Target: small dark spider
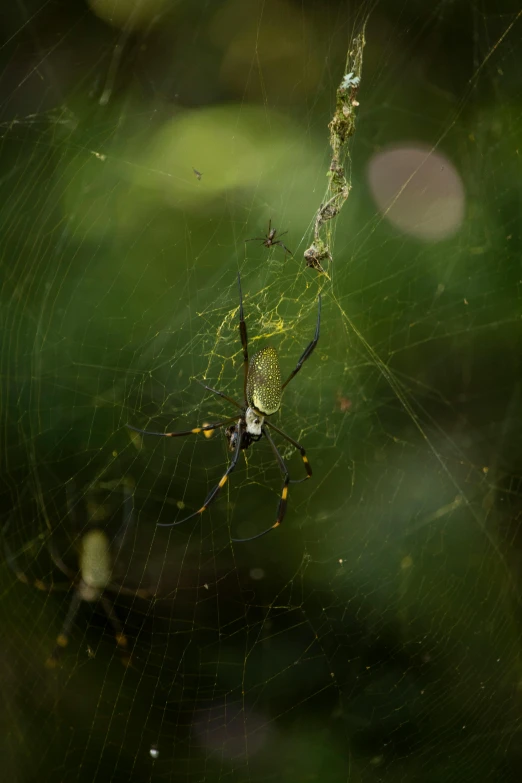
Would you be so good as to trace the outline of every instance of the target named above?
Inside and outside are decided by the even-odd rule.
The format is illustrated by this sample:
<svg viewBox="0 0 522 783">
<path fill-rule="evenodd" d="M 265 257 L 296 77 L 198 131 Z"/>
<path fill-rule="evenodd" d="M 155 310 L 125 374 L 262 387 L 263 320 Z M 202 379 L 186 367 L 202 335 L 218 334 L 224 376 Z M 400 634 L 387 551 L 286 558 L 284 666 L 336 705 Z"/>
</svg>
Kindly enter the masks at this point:
<svg viewBox="0 0 522 783">
<path fill-rule="evenodd" d="M 281 239 L 276 239 L 277 232 L 277 228 L 271 228 L 271 218 L 269 221 L 268 233 L 263 237 L 258 237 L 245 240 L 246 242 L 251 241 L 261 241 L 264 246 L 268 248 L 278 245 L 282 247 L 285 251 L 291 255 L 294 254 L 279 240 Z M 289 232 L 286 231 L 282 233 L 279 233 L 279 238 Z"/>
<path fill-rule="evenodd" d="M 140 433 L 166 437 L 176 437 L 209 432 L 224 425 L 229 447 L 234 453 L 228 468 L 217 485 L 208 494 L 201 508 L 178 522 L 157 524 L 165 527 L 176 526 L 203 513 L 216 498 L 237 464 L 241 452 L 265 436 L 273 452 L 283 477 L 283 484 L 275 523 L 264 531 L 249 538 L 232 540 L 236 542 L 246 542 L 259 538 L 280 525 L 285 517 L 289 484 L 304 481 L 312 476 L 312 471 L 305 450 L 299 443 L 267 419 L 279 410 L 283 390 L 295 376 L 312 353 L 319 339 L 321 311 L 321 296 L 318 297 L 318 311 L 315 335 L 301 355 L 295 367 L 285 382 L 281 385 L 281 375 L 277 353 L 273 347 L 262 348 L 249 359 L 246 323 L 244 317 L 240 278 L 238 273 L 239 298 L 239 328 L 243 354 L 244 381 L 243 386 L 243 404 L 223 393 L 202 384 L 205 389 L 226 400 L 240 410 L 239 414 L 225 420 L 184 431 L 172 432 L 153 432 L 139 429 L 128 424 L 127 427 Z M 307 474 L 304 479 L 291 482 L 286 465 L 268 429 L 274 430 L 299 451 Z"/>
</svg>

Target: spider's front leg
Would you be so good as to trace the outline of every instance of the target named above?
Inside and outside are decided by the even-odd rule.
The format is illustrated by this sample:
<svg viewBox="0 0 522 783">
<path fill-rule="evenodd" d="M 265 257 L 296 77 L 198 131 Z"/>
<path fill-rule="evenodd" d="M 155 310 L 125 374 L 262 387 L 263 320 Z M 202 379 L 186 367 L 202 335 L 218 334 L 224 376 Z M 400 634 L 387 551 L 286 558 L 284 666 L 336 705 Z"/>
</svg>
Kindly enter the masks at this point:
<svg viewBox="0 0 522 783">
<path fill-rule="evenodd" d="M 210 491 L 202 505 L 198 510 L 181 520 L 171 523 L 157 523 L 157 526 L 164 527 L 170 527 L 177 526 L 202 514 L 217 497 L 223 487 L 226 483 L 230 475 L 236 467 L 238 461 L 241 448 L 242 438 L 242 421 L 241 417 L 237 422 L 236 427 L 236 439 L 234 456 L 231 460 L 228 468 L 216 486 Z"/>
</svg>

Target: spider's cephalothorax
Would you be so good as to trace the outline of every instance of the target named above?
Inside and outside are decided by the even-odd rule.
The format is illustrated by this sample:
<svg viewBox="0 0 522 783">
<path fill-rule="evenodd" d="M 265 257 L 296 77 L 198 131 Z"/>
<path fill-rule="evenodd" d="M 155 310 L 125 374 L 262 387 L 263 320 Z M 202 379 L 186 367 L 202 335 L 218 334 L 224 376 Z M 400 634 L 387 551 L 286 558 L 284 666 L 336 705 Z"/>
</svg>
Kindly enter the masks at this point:
<svg viewBox="0 0 522 783">
<path fill-rule="evenodd" d="M 186 431 L 170 432 L 153 432 L 126 425 L 137 432 L 165 437 L 175 437 L 206 432 L 224 426 L 229 448 L 234 454 L 226 471 L 217 485 L 210 491 L 200 509 L 180 521 L 158 525 L 168 527 L 178 525 L 203 513 L 216 498 L 237 464 L 241 452 L 264 436 L 268 441 L 283 476 L 283 483 L 275 523 L 260 533 L 249 538 L 231 540 L 243 542 L 259 538 L 280 525 L 285 515 L 290 477 L 284 461 L 270 433 L 271 428 L 295 447 L 300 453 L 307 474 L 303 481 L 311 477 L 312 472 L 305 450 L 300 444 L 269 421 L 268 417 L 279 411 L 283 390 L 295 376 L 312 353 L 319 339 L 321 310 L 321 296 L 318 297 L 318 311 L 315 335 L 303 352 L 286 381 L 282 384 L 278 357 L 274 347 L 264 347 L 249 359 L 246 323 L 244 317 L 240 278 L 238 273 L 240 302 L 239 309 L 239 328 L 243 354 L 244 379 L 243 388 L 243 405 L 224 393 L 201 384 L 209 391 L 228 401 L 240 411 L 235 416 L 212 424 L 206 424 Z M 275 229 L 271 230 L 270 225 L 267 240 L 272 244 L 283 244 L 272 241 L 275 235 Z"/>
<path fill-rule="evenodd" d="M 238 436 L 238 424 L 233 424 L 226 428 L 225 433 L 228 443 L 228 447 L 230 451 L 235 451 L 237 446 Z M 262 433 L 254 435 L 248 432 L 244 429 L 241 430 L 241 442 L 239 448 L 241 450 L 248 449 L 251 444 L 258 441 L 262 438 Z"/>
</svg>

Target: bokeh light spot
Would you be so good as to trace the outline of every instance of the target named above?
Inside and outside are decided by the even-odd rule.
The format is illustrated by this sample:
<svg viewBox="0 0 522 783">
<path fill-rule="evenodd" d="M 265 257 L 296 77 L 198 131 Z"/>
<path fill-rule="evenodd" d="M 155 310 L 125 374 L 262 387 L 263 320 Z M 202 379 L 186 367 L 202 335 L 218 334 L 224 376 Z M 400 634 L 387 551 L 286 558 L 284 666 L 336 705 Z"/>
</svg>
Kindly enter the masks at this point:
<svg viewBox="0 0 522 783">
<path fill-rule="evenodd" d="M 438 241 L 453 235 L 461 226 L 464 214 L 465 198 L 464 188 L 459 174 L 451 162 L 440 152 L 418 146 L 398 146 L 378 153 L 371 160 L 368 169 L 368 176 L 371 192 L 382 214 L 399 230 L 417 238 L 429 241 Z"/>
</svg>

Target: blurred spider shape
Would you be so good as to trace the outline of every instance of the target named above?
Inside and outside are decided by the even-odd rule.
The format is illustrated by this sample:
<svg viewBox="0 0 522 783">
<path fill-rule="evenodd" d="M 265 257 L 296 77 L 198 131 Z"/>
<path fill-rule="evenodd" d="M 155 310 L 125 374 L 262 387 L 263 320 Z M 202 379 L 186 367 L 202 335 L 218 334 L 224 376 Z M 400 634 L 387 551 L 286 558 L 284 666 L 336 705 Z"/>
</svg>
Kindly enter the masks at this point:
<svg viewBox="0 0 522 783">
<path fill-rule="evenodd" d="M 65 591 L 72 589 L 73 593 L 67 614 L 53 650 L 46 663 L 50 668 L 56 666 L 62 651 L 68 644 L 72 627 L 82 602 L 94 604 L 99 602 L 112 626 L 122 663 L 127 667 L 130 663 L 130 657 L 128 653 L 128 642 L 112 603 L 104 593 L 112 592 L 118 595 L 130 595 L 146 598 L 151 596 L 147 590 L 127 588 L 113 581 L 113 576 L 124 541 L 134 519 L 132 484 L 129 479 L 122 479 L 123 489 L 123 523 L 112 542 L 104 531 L 98 527 L 90 527 L 78 540 L 78 571 L 71 570 L 63 561 L 50 540 L 48 544 L 48 550 L 54 565 L 67 577 L 68 581 L 59 583 L 47 583 L 38 579 L 31 580 L 18 566 L 16 557 L 8 546 L 5 534 L 10 524 L 10 519 L 3 529 L 5 555 L 7 563 L 21 582 L 46 592 Z M 68 514 L 75 528 L 77 527 L 76 513 L 77 497 L 72 495 L 71 485 L 67 485 L 67 502 Z"/>
<path fill-rule="evenodd" d="M 277 228 L 271 228 L 271 218 L 269 221 L 268 233 L 263 237 L 258 237 L 245 240 L 246 242 L 251 241 L 260 241 L 265 247 L 270 248 L 277 245 L 280 246 L 288 253 L 292 256 L 293 254 L 284 244 L 280 239 L 276 239 L 277 232 Z M 286 231 L 277 235 L 280 237 L 284 236 L 289 231 Z"/>
<path fill-rule="evenodd" d="M 238 273 L 239 301 L 239 330 L 243 353 L 243 404 L 223 393 L 200 382 L 205 389 L 226 400 L 240 410 L 240 414 L 222 421 L 197 427 L 190 430 L 173 432 L 157 432 L 140 429 L 128 424 L 130 429 L 143 434 L 165 437 L 177 437 L 208 432 L 224 426 L 229 448 L 234 454 L 226 471 L 219 482 L 208 494 L 201 508 L 183 519 L 173 523 L 157 523 L 163 527 L 177 526 L 203 513 L 216 498 L 236 466 L 241 452 L 264 436 L 268 441 L 283 476 L 283 484 L 275 524 L 256 535 L 242 539 L 232 538 L 233 542 L 248 542 L 263 536 L 281 524 L 285 516 L 289 484 L 304 481 L 311 477 L 312 471 L 305 450 L 299 443 L 267 419 L 279 410 L 283 391 L 315 349 L 319 339 L 321 312 L 321 296 L 318 297 L 318 310 L 315 335 L 303 352 L 286 381 L 282 384 L 278 357 L 274 347 L 265 347 L 258 351 L 249 360 L 246 322 L 244 316 L 240 277 Z M 305 478 L 297 481 L 291 481 L 286 465 L 269 431 L 270 427 L 299 451 L 307 474 Z"/>
</svg>

